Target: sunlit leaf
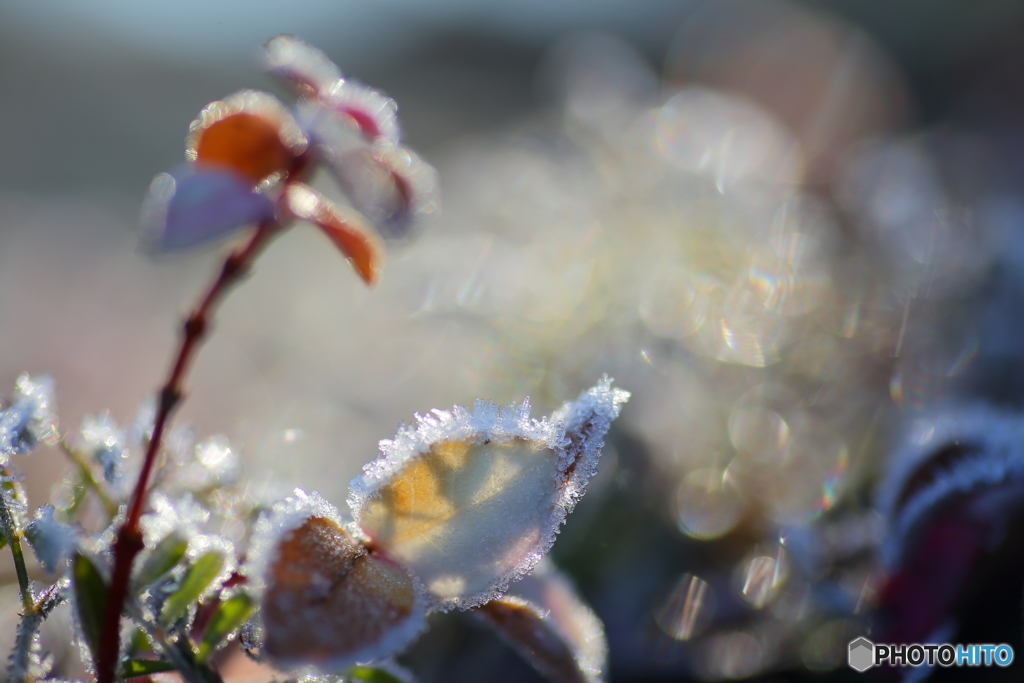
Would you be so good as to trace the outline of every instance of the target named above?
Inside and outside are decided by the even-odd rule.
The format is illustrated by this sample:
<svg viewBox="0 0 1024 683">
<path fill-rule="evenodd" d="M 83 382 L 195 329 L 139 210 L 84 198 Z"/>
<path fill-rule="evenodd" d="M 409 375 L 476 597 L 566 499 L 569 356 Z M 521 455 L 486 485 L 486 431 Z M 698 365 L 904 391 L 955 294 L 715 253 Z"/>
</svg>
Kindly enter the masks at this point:
<svg viewBox="0 0 1024 683">
<path fill-rule="evenodd" d="M 629 393 L 612 388 L 607 378 L 546 420 L 530 419 L 528 402 L 501 408 L 478 400 L 472 413 L 458 406 L 450 412 L 438 411 L 418 419 L 418 425 L 401 429 L 394 440 L 381 442 L 383 456 L 364 467 L 364 475 L 352 481 L 349 502 L 357 524 L 373 543 L 415 573 L 443 608 L 471 608 L 497 597 L 510 582 L 528 573 L 553 543 L 558 529 L 596 471 L 604 436 Z"/>
<path fill-rule="evenodd" d="M 84 554 L 77 554 L 73 561 L 73 590 L 78 618 L 84 637 L 93 657 L 93 661 L 97 660 L 107 597 L 107 587 L 101 574 L 91 560 Z"/>
<path fill-rule="evenodd" d="M 511 574 L 544 543 L 554 523 L 558 477 L 558 454 L 544 443 L 520 438 L 499 440 L 496 434 L 483 439 L 466 439 L 437 443 L 401 470 L 363 509 L 359 520 L 362 529 L 381 547 L 415 571 L 434 595 L 446 600 L 472 600 L 493 590 L 495 579 Z"/>
<path fill-rule="evenodd" d="M 254 607 L 252 599 L 244 593 L 240 593 L 221 603 L 212 617 L 203 635 L 197 655 L 197 660 L 202 663 L 219 648 L 227 637 L 247 620 Z"/>
<path fill-rule="evenodd" d="M 167 598 L 162 611 L 160 620 L 162 624 L 169 625 L 187 611 L 189 607 L 199 599 L 221 572 L 225 563 L 225 559 L 221 553 L 212 551 L 200 555 L 192 564 L 187 571 L 178 589 Z"/>
</svg>

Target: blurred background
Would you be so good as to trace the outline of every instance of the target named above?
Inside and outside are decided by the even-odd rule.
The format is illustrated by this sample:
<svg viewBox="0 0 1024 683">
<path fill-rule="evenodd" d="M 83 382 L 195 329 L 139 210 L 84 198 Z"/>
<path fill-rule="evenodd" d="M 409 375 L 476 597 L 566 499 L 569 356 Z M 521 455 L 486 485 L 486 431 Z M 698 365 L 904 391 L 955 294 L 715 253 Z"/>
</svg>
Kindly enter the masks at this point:
<svg viewBox="0 0 1024 683">
<path fill-rule="evenodd" d="M 220 249 L 156 260 L 138 253 L 138 207 L 153 175 L 182 161 L 188 124 L 205 104 L 245 87 L 282 92 L 259 72 L 257 48 L 273 34 L 291 32 L 326 51 L 347 74 L 395 97 L 406 141 L 440 172 L 442 209 L 414 239 L 389 251 L 381 284 L 368 291 L 317 232 L 297 225 L 262 257 L 252 278 L 228 299 L 189 379 L 189 397 L 177 420 L 201 435 L 224 434 L 242 455 L 244 477 L 253 495 L 270 497 L 301 485 L 342 506 L 349 481 L 412 414 L 486 398 L 507 404 L 529 395 L 538 416 L 609 374 L 633 394 L 610 438 L 599 477 L 564 529 L 553 555 L 607 626 L 611 680 L 853 680 L 844 655 L 850 639 L 870 631 L 881 578 L 877 553 L 886 525 L 873 506 L 874 486 L 885 477 L 888 445 L 903 421 L 954 400 L 1016 407 L 1024 396 L 1024 316 L 1024 163 L 1024 5 L 1015 0 L 895 2 L 880 0 L 620 0 L 504 3 L 467 0 L 277 3 L 8 0 L 0 11 L 0 383 L 6 393 L 21 372 L 53 374 L 64 431 L 105 409 L 126 425 L 165 375 L 181 317 L 212 275 Z M 402 659 L 422 681 L 531 681 L 532 671 L 488 631 L 461 615 L 438 615 L 430 631 Z M 32 506 L 46 502 L 66 463 L 55 449 L 24 461 Z M 991 587 L 1016 607 L 999 641 L 1019 645 L 1021 584 Z"/>
</svg>

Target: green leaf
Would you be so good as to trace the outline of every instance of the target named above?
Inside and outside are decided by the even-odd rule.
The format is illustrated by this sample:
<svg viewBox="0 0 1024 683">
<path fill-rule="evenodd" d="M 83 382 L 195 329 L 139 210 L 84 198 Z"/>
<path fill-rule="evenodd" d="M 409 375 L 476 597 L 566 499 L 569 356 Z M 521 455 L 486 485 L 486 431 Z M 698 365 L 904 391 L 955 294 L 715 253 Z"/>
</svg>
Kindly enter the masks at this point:
<svg viewBox="0 0 1024 683">
<path fill-rule="evenodd" d="M 76 608 L 84 636 L 95 661 L 97 661 L 107 597 L 107 587 L 98 569 L 86 555 L 76 554 L 73 563 L 73 588 Z"/>
<path fill-rule="evenodd" d="M 123 679 L 176 670 L 174 665 L 166 661 L 158 660 L 137 659 L 125 661 L 118 673 L 118 678 Z"/>
<path fill-rule="evenodd" d="M 184 555 L 187 547 L 187 540 L 176 533 L 171 533 L 161 541 L 151 553 L 139 572 L 136 581 L 137 585 L 145 587 L 150 585 L 177 565 Z"/>
<path fill-rule="evenodd" d="M 224 567 L 225 558 L 218 552 L 210 551 L 197 558 L 185 575 L 177 591 L 169 596 L 164 605 L 160 620 L 162 625 L 168 626 L 186 612 L 190 605 L 198 600 Z"/>
<path fill-rule="evenodd" d="M 140 628 L 135 628 L 132 633 L 127 642 L 126 649 L 126 654 L 130 659 L 138 656 L 152 653 L 152 648 L 145 632 Z"/>
<path fill-rule="evenodd" d="M 217 650 L 228 635 L 244 623 L 253 610 L 253 601 L 249 596 L 243 593 L 239 593 L 219 605 L 218 609 L 212 617 L 205 631 L 197 653 L 197 661 L 203 662 Z"/>
<path fill-rule="evenodd" d="M 384 669 L 368 665 L 355 665 L 346 670 L 344 675 L 346 679 L 358 683 L 403 683 L 401 679 Z"/>
</svg>

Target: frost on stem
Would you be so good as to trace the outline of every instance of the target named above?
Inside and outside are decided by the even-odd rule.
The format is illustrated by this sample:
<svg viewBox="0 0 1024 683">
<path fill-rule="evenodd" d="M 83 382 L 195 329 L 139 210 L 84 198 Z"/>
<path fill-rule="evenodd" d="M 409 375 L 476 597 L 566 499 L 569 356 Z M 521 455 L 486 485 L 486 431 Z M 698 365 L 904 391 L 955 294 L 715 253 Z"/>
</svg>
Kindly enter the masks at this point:
<svg viewBox="0 0 1024 683">
<path fill-rule="evenodd" d="M 256 593 L 261 593 L 260 620 L 263 632 L 262 651 L 278 666 L 290 667 L 314 665 L 323 671 L 339 671 L 348 665 L 389 655 L 408 644 L 425 627 L 426 601 L 416 581 L 400 565 L 367 550 L 344 530 L 337 510 L 318 495 L 296 490 L 294 495 L 274 506 L 270 514 L 258 521 L 244 571 Z"/>
<path fill-rule="evenodd" d="M 612 387 L 607 377 L 547 419 L 531 419 L 529 401 L 504 407 L 478 400 L 472 412 L 461 407 L 417 417 L 417 425 L 401 429 L 394 440 L 381 441 L 382 455 L 364 467 L 364 474 L 351 482 L 349 502 L 358 527 L 377 549 L 402 563 L 423 581 L 439 609 L 476 607 L 498 596 L 510 583 L 531 571 L 552 545 L 560 527 L 594 474 L 608 428 L 630 394 Z"/>
</svg>

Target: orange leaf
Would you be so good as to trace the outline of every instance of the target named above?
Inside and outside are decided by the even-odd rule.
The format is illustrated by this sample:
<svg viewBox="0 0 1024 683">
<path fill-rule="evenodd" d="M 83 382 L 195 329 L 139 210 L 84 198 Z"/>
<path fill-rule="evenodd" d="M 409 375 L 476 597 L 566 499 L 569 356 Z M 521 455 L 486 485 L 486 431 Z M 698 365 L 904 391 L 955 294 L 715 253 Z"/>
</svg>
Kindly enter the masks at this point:
<svg viewBox="0 0 1024 683">
<path fill-rule="evenodd" d="M 318 226 L 350 261 L 358 274 L 369 285 L 375 284 L 379 277 L 383 259 L 383 248 L 379 239 L 371 229 L 366 226 L 360 215 L 353 211 L 349 212 L 345 215 L 327 199 L 314 190 L 304 185 L 296 183 L 288 188 L 288 205 L 293 214 Z"/>
</svg>

